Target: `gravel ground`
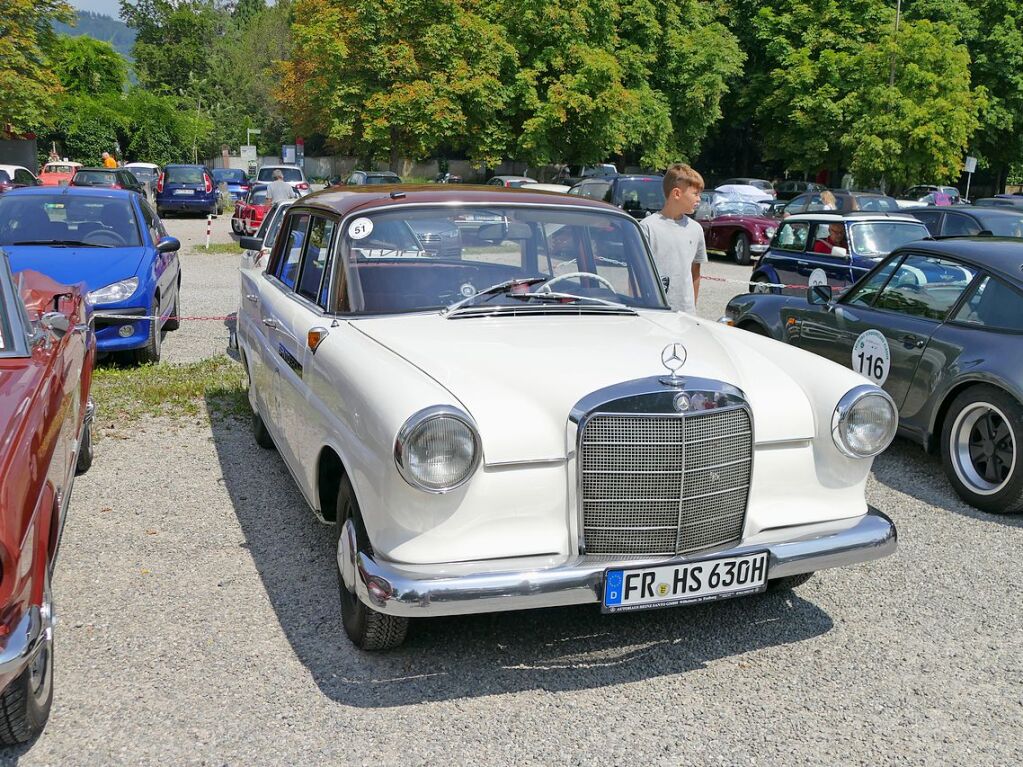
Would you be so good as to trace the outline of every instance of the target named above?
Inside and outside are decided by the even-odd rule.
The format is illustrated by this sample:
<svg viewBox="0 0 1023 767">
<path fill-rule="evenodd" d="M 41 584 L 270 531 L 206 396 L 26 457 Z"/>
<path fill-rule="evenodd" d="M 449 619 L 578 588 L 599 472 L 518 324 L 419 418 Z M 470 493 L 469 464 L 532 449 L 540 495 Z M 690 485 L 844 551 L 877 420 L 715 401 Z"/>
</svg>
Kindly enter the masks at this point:
<svg viewBox="0 0 1023 767">
<path fill-rule="evenodd" d="M 277 454 L 256 448 L 245 423 L 230 420 L 150 421 L 130 431 L 108 428 L 100 410 L 95 466 L 76 485 L 54 588 L 58 608 L 56 698 L 50 724 L 34 746 L 0 755 L 0 763 L 28 765 L 305 764 L 439 765 L 920 764 L 1008 765 L 1023 762 L 1023 670 L 1019 642 L 1018 560 L 1023 543 L 1023 520 L 983 515 L 958 502 L 943 479 L 939 463 L 900 441 L 876 461 L 867 499 L 894 517 L 901 533 L 898 555 L 879 562 L 823 573 L 796 591 L 688 608 L 606 617 L 589 607 L 421 621 L 399 651 L 373 655 L 352 650 L 341 629 L 329 529 L 315 522 Z M 236 256 L 183 255 L 185 313 L 227 314 L 236 307 Z M 187 323 L 164 344 L 168 361 L 224 352 L 228 335 L 223 323 Z M 700 312 L 715 319 L 736 287 L 704 282 Z M 717 260 L 706 273 L 741 280 L 749 271 Z M 186 240 L 206 222 L 171 219 L 169 229 Z M 226 218 L 216 224 L 227 242 Z"/>
</svg>

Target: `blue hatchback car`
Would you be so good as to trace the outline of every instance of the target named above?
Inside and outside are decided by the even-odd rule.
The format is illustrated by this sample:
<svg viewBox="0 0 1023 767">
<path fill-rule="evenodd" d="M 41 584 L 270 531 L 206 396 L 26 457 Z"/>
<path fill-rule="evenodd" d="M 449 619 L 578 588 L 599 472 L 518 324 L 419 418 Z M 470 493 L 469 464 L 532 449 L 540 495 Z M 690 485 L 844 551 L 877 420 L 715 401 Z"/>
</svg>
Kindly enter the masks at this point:
<svg viewBox="0 0 1023 767">
<path fill-rule="evenodd" d="M 212 171 L 212 176 L 215 184 L 218 185 L 222 183 L 226 184 L 227 190 L 232 200 L 237 201 L 246 196 L 251 186 L 250 181 L 244 170 L 231 168 L 217 168 Z"/>
<path fill-rule="evenodd" d="M 65 284 L 84 283 L 95 314 L 112 315 L 95 319 L 98 352 L 127 352 L 138 362 L 159 362 L 163 332 L 178 329 L 181 272 L 178 257 L 179 241 L 168 234 L 148 203 L 136 193 L 124 190 L 75 187 L 37 187 L 14 190 L 0 198 L 0 246 L 9 256 L 12 272 L 31 268 Z"/>
<path fill-rule="evenodd" d="M 173 212 L 180 213 L 195 213 L 216 215 L 223 211 L 218 188 L 209 169 L 202 165 L 172 164 L 165 166 L 157 182 L 155 199 L 157 211 L 160 216 Z"/>
</svg>

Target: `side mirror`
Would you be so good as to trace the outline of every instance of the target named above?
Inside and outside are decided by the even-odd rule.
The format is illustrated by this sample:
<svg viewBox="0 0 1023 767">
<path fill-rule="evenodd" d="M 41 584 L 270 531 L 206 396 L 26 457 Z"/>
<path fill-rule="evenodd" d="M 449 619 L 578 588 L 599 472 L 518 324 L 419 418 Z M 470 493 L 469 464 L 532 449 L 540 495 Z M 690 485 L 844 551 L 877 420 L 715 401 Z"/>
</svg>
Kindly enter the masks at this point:
<svg viewBox="0 0 1023 767">
<path fill-rule="evenodd" d="M 833 246 L 831 250 L 831 254 L 833 257 L 846 258 L 848 257 L 848 253 L 847 249 L 839 246 Z"/>
<path fill-rule="evenodd" d="M 241 249 L 258 251 L 262 249 L 263 245 L 263 240 L 257 237 L 251 236 L 244 236 L 239 238 L 239 245 Z"/>
<path fill-rule="evenodd" d="M 833 299 L 833 291 L 831 285 L 813 285 L 808 288 L 806 297 L 809 305 L 825 306 L 831 304 Z"/>
<path fill-rule="evenodd" d="M 69 318 L 64 314 L 60 312 L 46 312 L 41 316 L 40 321 L 42 327 L 51 332 L 59 338 L 67 334 L 71 327 Z"/>
<path fill-rule="evenodd" d="M 666 276 L 662 276 L 660 279 L 664 289 L 666 292 L 669 288 L 670 282 L 670 277 Z"/>
<path fill-rule="evenodd" d="M 165 253 L 174 252 L 180 250 L 180 241 L 174 237 L 167 236 L 162 238 L 157 242 L 156 246 L 158 253 Z"/>
</svg>

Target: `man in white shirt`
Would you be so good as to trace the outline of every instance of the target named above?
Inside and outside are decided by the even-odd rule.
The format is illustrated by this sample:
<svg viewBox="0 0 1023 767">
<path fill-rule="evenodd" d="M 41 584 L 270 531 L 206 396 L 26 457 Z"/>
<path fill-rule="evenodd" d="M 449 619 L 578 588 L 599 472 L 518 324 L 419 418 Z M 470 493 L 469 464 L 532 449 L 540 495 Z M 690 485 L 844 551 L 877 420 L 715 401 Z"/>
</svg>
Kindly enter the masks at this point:
<svg viewBox="0 0 1023 767">
<path fill-rule="evenodd" d="M 273 171 L 272 176 L 273 180 L 267 187 L 267 194 L 270 199 L 271 204 L 296 198 L 298 196 L 293 187 L 283 180 L 283 172 L 278 169 Z"/>
<path fill-rule="evenodd" d="M 703 229 L 699 223 L 689 217 L 697 208 L 704 185 L 703 177 L 688 165 L 679 163 L 668 168 L 663 179 L 665 202 L 662 210 L 643 219 L 640 223 L 651 249 L 659 275 L 668 281 L 666 293 L 669 305 L 676 310 L 695 314 L 699 287 L 701 264 L 708 260 Z"/>
</svg>

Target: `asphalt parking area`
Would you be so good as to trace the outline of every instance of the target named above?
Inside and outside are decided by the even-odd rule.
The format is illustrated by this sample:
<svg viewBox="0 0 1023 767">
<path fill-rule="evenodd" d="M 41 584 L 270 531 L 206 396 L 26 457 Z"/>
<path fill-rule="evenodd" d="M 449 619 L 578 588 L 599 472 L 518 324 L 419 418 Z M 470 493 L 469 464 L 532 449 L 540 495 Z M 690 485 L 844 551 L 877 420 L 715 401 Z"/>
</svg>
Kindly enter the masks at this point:
<svg viewBox="0 0 1023 767">
<path fill-rule="evenodd" d="M 277 453 L 257 448 L 245 421 L 222 416 L 147 420 L 128 426 L 105 420 L 100 402 L 94 467 L 76 483 L 54 586 L 58 616 L 54 708 L 46 730 L 33 747 L 3 754 L 0 764 L 372 764 L 376 765 L 811 764 L 1012 764 L 1023 759 L 1023 655 L 1019 650 L 1019 553 L 1023 548 L 1023 518 L 1000 518 L 974 511 L 953 496 L 936 460 L 900 440 L 875 462 L 867 501 L 893 516 L 900 530 L 900 551 L 887 560 L 821 574 L 794 592 L 647 613 L 603 616 L 595 606 L 424 621 L 414 626 L 407 645 L 389 654 L 366 654 L 351 648 L 340 626 L 330 529 L 315 522 Z M 237 306 L 237 255 L 183 253 L 183 312 L 228 315 Z M 168 362 L 225 353 L 228 327 L 214 320 L 169 334 L 164 349 Z M 738 286 L 707 282 L 700 294 L 701 314 L 715 319 Z M 715 258 L 706 273 L 740 279 L 749 271 Z M 172 235 L 200 220 L 170 219 Z"/>
</svg>

